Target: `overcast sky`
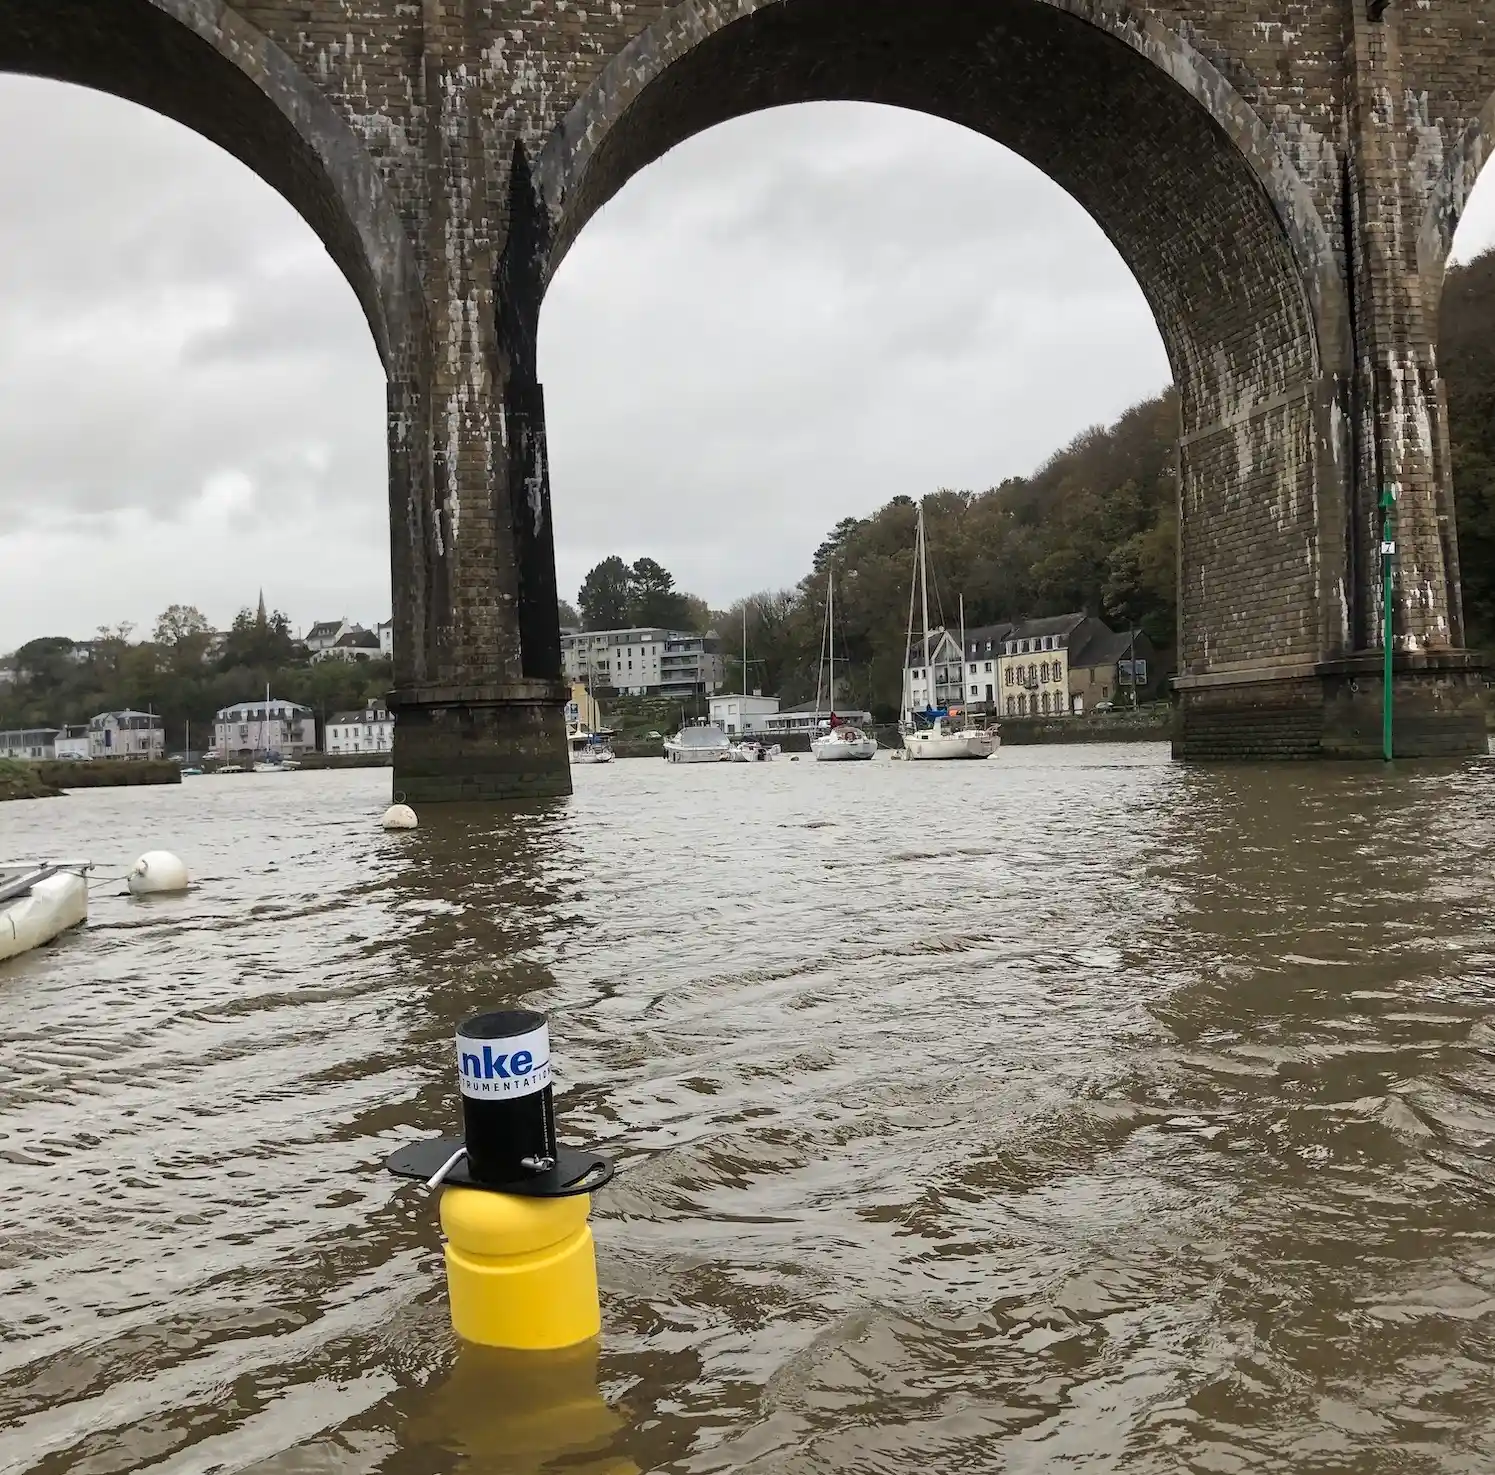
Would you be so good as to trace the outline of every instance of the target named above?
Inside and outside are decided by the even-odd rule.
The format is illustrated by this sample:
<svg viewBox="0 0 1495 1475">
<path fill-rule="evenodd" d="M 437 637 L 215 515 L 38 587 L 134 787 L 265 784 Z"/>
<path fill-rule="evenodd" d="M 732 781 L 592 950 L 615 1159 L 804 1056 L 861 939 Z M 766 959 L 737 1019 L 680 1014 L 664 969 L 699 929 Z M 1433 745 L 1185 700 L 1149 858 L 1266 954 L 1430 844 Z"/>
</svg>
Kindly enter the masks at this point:
<svg viewBox="0 0 1495 1475">
<path fill-rule="evenodd" d="M 1096 226 L 1058 187 L 991 142 L 923 116 L 847 104 L 760 114 L 697 137 L 642 174 L 585 230 L 557 277 L 541 322 L 541 371 L 546 385 L 562 592 L 572 596 L 588 566 L 610 553 L 659 558 L 686 588 L 722 606 L 743 592 L 794 583 L 836 519 L 944 486 L 982 488 L 1032 468 L 1086 425 L 1110 419 L 1169 379 L 1161 343 L 1136 284 Z M 97 625 L 129 619 L 145 630 L 168 603 L 194 603 L 219 625 L 260 591 L 299 625 L 342 614 L 372 624 L 390 611 L 381 368 L 355 300 L 306 224 L 241 165 L 177 125 L 107 97 L 28 79 L 0 78 L 0 260 L 0 651 L 42 634 L 90 635 Z M 1463 255 L 1495 240 L 1495 187 L 1485 186 L 1458 242 Z"/>
</svg>

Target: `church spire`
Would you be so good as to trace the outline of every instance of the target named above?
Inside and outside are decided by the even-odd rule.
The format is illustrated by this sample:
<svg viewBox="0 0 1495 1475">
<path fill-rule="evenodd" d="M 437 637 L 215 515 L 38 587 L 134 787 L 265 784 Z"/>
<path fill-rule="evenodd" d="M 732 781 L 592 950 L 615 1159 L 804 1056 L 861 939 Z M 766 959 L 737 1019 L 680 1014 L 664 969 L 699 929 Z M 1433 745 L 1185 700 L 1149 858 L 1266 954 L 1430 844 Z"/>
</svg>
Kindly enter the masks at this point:
<svg viewBox="0 0 1495 1475">
<path fill-rule="evenodd" d="M 264 596 L 262 587 L 259 594 L 256 618 L 257 624 L 261 629 L 267 625 L 267 614 Z"/>
</svg>

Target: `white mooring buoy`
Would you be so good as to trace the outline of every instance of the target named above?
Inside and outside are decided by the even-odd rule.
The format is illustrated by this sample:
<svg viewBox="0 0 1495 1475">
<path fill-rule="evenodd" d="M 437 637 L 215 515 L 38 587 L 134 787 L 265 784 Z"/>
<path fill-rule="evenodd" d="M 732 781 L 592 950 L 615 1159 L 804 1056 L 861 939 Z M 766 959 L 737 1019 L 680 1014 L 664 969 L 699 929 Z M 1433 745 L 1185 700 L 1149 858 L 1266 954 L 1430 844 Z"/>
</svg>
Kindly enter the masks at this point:
<svg viewBox="0 0 1495 1475">
<path fill-rule="evenodd" d="M 182 892 L 189 888 L 189 873 L 183 861 L 173 853 L 164 851 L 152 851 L 141 856 L 130 870 L 127 881 L 130 893 L 136 896 Z"/>
<path fill-rule="evenodd" d="M 417 828 L 418 822 L 415 811 L 404 803 L 396 803 L 389 807 L 384 813 L 380 822 L 384 830 L 412 830 Z"/>
</svg>

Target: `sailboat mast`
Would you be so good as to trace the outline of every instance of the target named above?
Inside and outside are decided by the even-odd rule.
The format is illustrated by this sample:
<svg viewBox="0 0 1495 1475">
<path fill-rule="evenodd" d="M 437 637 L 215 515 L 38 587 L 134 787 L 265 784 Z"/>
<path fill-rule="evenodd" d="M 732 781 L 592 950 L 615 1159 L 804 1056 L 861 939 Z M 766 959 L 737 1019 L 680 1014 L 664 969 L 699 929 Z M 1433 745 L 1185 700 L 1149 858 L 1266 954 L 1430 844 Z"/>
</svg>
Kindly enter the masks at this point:
<svg viewBox="0 0 1495 1475">
<path fill-rule="evenodd" d="M 961 701 L 960 705 L 964 708 L 966 704 L 967 692 L 967 681 L 965 669 L 966 661 L 966 629 L 964 615 L 963 592 L 959 597 L 960 651 Z"/>
<path fill-rule="evenodd" d="M 829 702 L 830 714 L 834 728 L 835 688 L 834 649 L 834 578 L 832 570 L 828 577 L 828 604 L 827 608 L 828 640 Z"/>
<path fill-rule="evenodd" d="M 823 624 L 822 637 L 822 643 L 817 666 L 817 689 L 815 703 L 815 712 L 817 720 L 820 708 L 825 673 L 826 633 L 829 627 L 829 604 L 827 610 L 827 618 Z"/>
<path fill-rule="evenodd" d="M 743 708 L 744 724 L 746 716 L 745 701 L 748 691 L 747 618 L 747 603 L 744 599 L 742 614 L 742 675 L 744 704 Z"/>
<path fill-rule="evenodd" d="M 932 709 L 938 704 L 932 669 L 930 665 L 930 629 L 927 572 L 927 542 L 923 504 L 921 500 L 918 510 L 918 536 L 919 576 L 921 595 L 923 630 L 923 659 L 929 694 L 929 705 Z"/>
</svg>

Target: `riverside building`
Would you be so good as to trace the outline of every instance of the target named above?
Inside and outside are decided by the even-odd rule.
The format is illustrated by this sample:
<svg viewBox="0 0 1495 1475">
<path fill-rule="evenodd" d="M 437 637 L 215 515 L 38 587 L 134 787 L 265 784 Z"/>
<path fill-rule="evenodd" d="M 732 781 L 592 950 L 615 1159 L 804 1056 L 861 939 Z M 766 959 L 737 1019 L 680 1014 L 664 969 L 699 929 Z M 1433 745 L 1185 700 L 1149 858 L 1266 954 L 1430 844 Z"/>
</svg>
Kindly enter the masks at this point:
<svg viewBox="0 0 1495 1475">
<path fill-rule="evenodd" d="M 669 696 L 709 695 L 720 691 L 724 678 L 724 664 L 718 637 L 651 627 L 638 627 L 611 631 L 565 632 L 562 636 L 563 674 L 568 683 L 582 683 L 594 690 L 605 688 L 630 696 L 662 695 Z"/>
</svg>

